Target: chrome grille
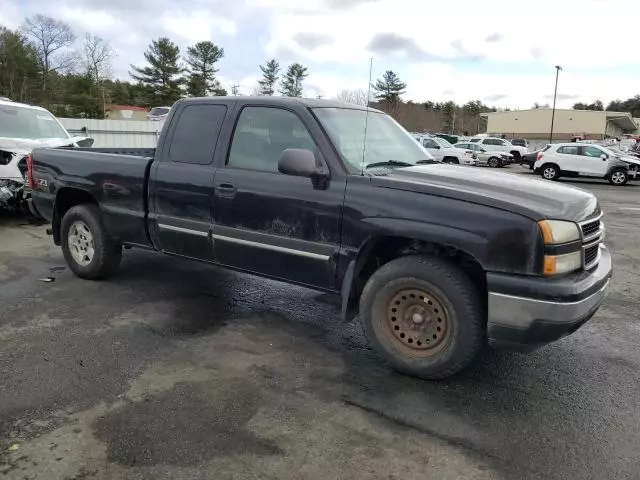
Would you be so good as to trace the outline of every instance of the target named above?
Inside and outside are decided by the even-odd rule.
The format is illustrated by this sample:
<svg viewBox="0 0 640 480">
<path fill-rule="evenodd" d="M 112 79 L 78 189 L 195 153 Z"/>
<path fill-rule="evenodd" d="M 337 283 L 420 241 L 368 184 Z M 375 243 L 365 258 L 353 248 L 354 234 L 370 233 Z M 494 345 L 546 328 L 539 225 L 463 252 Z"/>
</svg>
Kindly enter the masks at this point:
<svg viewBox="0 0 640 480">
<path fill-rule="evenodd" d="M 581 227 L 583 237 L 587 238 L 590 237 L 596 233 L 599 232 L 600 228 L 600 220 L 598 219 L 599 220 L 591 221 L 592 222 L 582 224 Z"/>
<path fill-rule="evenodd" d="M 602 213 L 597 218 L 584 221 L 579 223 L 582 236 L 583 268 L 586 270 L 593 268 L 597 265 L 600 259 L 600 245 L 604 238 L 604 226 L 602 222 L 601 223 Z"/>
</svg>

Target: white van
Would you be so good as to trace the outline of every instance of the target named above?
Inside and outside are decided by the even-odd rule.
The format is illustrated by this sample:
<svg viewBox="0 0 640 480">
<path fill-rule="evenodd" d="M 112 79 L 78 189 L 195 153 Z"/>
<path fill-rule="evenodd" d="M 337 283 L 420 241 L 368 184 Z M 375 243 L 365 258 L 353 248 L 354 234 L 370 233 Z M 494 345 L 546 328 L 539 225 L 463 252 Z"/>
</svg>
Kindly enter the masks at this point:
<svg viewBox="0 0 640 480">
<path fill-rule="evenodd" d="M 638 174 L 639 159 L 617 153 L 600 145 L 583 143 L 559 143 L 548 145 L 539 153 L 534 166 L 534 172 L 538 173 L 547 180 L 555 180 L 562 176 L 572 177 L 580 176 L 607 179 L 612 185 L 621 186 L 626 184 L 629 179 L 635 179 Z"/>
</svg>

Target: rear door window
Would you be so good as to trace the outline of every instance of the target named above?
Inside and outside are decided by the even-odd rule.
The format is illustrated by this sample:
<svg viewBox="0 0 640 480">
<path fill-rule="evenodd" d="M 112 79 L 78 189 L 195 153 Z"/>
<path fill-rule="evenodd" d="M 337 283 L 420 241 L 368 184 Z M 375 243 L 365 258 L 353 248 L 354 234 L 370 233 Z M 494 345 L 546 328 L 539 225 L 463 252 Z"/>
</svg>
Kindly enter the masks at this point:
<svg viewBox="0 0 640 480">
<path fill-rule="evenodd" d="M 557 153 L 561 154 L 574 155 L 579 155 L 579 147 L 577 146 L 564 146 L 558 148 Z"/>
<path fill-rule="evenodd" d="M 170 142 L 169 155 L 170 160 L 174 162 L 207 165 L 212 162 L 220 130 L 228 108 L 221 104 L 193 104 L 185 106 L 177 120 L 177 124 Z"/>
</svg>

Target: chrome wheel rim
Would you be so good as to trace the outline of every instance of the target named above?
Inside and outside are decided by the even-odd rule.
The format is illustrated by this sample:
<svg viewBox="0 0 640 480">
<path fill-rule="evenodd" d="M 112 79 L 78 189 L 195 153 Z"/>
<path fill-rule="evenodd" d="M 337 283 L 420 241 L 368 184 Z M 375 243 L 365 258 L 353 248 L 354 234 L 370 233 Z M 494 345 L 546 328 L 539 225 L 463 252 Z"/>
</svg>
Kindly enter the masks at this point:
<svg viewBox="0 0 640 480">
<path fill-rule="evenodd" d="M 545 170 L 544 168 L 543 174 L 544 178 L 549 179 L 553 179 L 555 176 L 555 169 L 551 168 L 546 168 Z"/>
<path fill-rule="evenodd" d="M 495 158 L 491 158 L 489 161 L 489 166 L 494 168 L 498 166 L 498 160 Z"/>
<path fill-rule="evenodd" d="M 622 172 L 614 172 L 611 177 L 613 182 L 613 183 L 618 184 L 624 183 L 625 179 L 625 174 Z"/>
<path fill-rule="evenodd" d="M 89 228 L 83 221 L 74 221 L 69 229 L 68 236 L 68 244 L 69 250 L 73 259 L 78 265 L 85 266 L 89 265 L 93 260 L 95 253 L 95 249 L 93 237 Z"/>
</svg>

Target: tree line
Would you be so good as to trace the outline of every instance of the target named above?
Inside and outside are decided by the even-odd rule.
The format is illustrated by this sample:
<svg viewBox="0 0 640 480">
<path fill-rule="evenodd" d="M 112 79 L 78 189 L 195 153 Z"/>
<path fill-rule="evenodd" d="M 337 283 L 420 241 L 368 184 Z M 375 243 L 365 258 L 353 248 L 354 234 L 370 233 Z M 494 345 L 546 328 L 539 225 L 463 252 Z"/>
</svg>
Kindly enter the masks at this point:
<svg viewBox="0 0 640 480">
<path fill-rule="evenodd" d="M 119 104 L 146 107 L 171 105 L 178 99 L 189 96 L 223 96 L 229 94 L 218 79 L 218 62 L 226 55 L 223 48 L 208 40 L 199 42 L 181 52 L 178 45 L 166 37 L 154 39 L 144 53 L 145 65 L 130 65 L 129 75 L 132 81 L 113 79 L 112 63 L 117 55 L 108 42 L 98 36 L 86 34 L 79 49 L 76 35 L 68 24 L 44 15 L 35 15 L 26 19 L 18 30 L 12 30 L 0 25 L 0 96 L 21 102 L 44 106 L 58 116 L 104 118 L 108 104 Z M 301 97 L 308 72 L 307 67 L 295 62 L 283 69 L 275 58 L 259 66 L 263 77 L 252 90 L 254 95 L 273 95 L 277 93 L 284 96 Z M 234 86 L 231 93 L 237 95 L 239 90 Z"/>
</svg>

